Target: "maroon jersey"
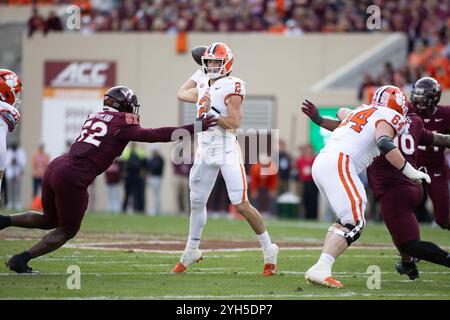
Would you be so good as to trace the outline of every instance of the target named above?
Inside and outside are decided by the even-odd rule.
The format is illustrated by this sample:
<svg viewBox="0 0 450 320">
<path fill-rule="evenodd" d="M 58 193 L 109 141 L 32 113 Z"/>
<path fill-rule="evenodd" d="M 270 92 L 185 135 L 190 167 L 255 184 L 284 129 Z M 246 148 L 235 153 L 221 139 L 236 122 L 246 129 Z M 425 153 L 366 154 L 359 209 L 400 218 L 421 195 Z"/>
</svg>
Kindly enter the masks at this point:
<svg viewBox="0 0 450 320">
<path fill-rule="evenodd" d="M 445 149 L 444 147 L 430 146 L 425 146 L 422 142 L 418 148 L 416 160 L 418 167 L 425 166 L 429 172 L 433 172 L 446 170 L 447 166 L 444 153 Z M 425 128 L 430 131 L 445 134 L 450 134 L 450 106 L 437 106 L 434 114 L 429 117 L 422 117 Z"/>
<path fill-rule="evenodd" d="M 387 190 L 392 187 L 400 184 L 415 185 L 411 180 L 401 173 L 401 171 L 391 165 L 384 155 L 379 155 L 373 162 L 367 171 L 367 175 L 371 189 L 376 198 L 378 198 Z M 403 134 L 395 139 L 395 143 L 407 161 L 412 165 L 416 167 L 415 154 L 418 145 L 431 145 L 433 142 L 433 136 L 432 132 L 425 130 L 421 119 L 415 113 L 409 113 L 407 116 L 409 123 L 409 125 Z"/>
<path fill-rule="evenodd" d="M 129 141 L 150 142 L 168 142 L 172 140 L 172 133 L 180 127 L 171 127 L 152 129 L 145 129 L 140 127 L 139 120 L 139 116 L 131 113 L 115 112 L 101 112 L 91 114 L 85 122 L 80 135 L 72 146 L 67 154 L 57 158 L 50 163 L 49 167 L 58 169 L 63 179 L 80 187 L 86 187 L 94 180 L 96 176 L 104 172 L 123 151 Z M 192 135 L 194 129 L 194 125 L 187 125 L 179 128 L 187 129 Z"/>
</svg>

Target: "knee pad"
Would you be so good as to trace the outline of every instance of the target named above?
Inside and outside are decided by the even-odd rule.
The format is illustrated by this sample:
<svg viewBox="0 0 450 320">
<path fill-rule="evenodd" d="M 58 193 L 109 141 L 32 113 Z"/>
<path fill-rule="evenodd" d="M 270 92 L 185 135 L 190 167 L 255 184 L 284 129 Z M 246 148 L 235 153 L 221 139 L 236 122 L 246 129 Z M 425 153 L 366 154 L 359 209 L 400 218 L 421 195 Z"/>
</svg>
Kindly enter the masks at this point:
<svg viewBox="0 0 450 320">
<path fill-rule="evenodd" d="M 347 242 L 348 246 L 349 246 L 354 242 L 358 240 L 361 234 L 362 229 L 364 225 L 362 224 L 357 224 L 356 226 L 349 223 L 343 224 L 342 224 L 340 220 L 337 220 L 336 223 L 350 230 L 350 231 L 346 232 L 332 226 L 328 229 L 328 231 L 333 232 L 345 238 Z"/>
</svg>

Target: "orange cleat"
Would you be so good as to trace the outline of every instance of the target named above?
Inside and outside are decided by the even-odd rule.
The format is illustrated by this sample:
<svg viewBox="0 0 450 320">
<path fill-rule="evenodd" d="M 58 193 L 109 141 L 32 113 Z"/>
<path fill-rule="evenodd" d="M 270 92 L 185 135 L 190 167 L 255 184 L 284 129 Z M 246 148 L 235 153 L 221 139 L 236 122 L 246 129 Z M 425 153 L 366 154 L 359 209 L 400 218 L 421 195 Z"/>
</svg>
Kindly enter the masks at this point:
<svg viewBox="0 0 450 320">
<path fill-rule="evenodd" d="M 275 264 L 267 263 L 264 265 L 263 276 L 271 276 L 275 274 L 277 268 Z"/>
<path fill-rule="evenodd" d="M 326 286 L 330 287 L 331 288 L 344 288 L 344 286 L 341 282 L 337 280 L 332 277 L 327 277 L 327 278 L 323 280 Z"/>
<path fill-rule="evenodd" d="M 186 267 L 180 262 L 172 269 L 172 273 L 182 273 L 186 271 Z"/>
<path fill-rule="evenodd" d="M 199 261 L 203 259 L 203 252 L 198 249 L 196 249 L 186 248 L 180 260 L 177 264 L 172 270 L 172 273 L 182 273 L 186 271 L 187 267 L 193 263 L 199 262 Z"/>
</svg>

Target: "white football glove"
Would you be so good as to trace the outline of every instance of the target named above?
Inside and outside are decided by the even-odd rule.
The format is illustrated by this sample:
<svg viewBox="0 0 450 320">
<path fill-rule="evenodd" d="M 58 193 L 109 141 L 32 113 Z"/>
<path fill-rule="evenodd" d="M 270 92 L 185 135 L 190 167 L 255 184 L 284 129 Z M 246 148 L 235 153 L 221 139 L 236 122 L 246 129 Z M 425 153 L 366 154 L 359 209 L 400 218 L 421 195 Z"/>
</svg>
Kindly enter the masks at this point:
<svg viewBox="0 0 450 320">
<path fill-rule="evenodd" d="M 425 173 L 415 169 L 409 162 L 406 162 L 401 172 L 410 179 L 416 183 L 421 184 L 423 180 L 429 184 L 431 183 L 431 179 L 429 175 Z"/>
<path fill-rule="evenodd" d="M 8 128 L 10 132 L 14 131 L 20 121 L 20 114 L 19 110 L 7 103 L 0 101 L 0 116 L 5 122 L 8 126 Z"/>
</svg>

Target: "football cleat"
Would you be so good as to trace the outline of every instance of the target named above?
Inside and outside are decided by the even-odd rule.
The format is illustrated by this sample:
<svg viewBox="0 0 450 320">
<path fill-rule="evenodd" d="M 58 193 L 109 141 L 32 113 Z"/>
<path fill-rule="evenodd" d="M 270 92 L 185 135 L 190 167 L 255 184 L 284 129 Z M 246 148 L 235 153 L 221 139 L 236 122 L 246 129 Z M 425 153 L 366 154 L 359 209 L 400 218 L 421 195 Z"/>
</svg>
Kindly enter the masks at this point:
<svg viewBox="0 0 450 320">
<path fill-rule="evenodd" d="M 203 259 L 203 252 L 198 249 L 196 249 L 186 248 L 181 258 L 179 263 L 172 269 L 172 273 L 182 273 L 186 271 L 187 267 L 193 263 L 198 262 Z"/>
<path fill-rule="evenodd" d="M 275 244 L 271 244 L 271 246 L 265 250 L 263 250 L 264 260 L 265 263 L 263 272 L 263 276 L 271 276 L 275 274 L 277 267 L 277 259 L 279 252 L 279 247 Z"/>
<path fill-rule="evenodd" d="M 31 267 L 29 267 L 27 263 L 22 259 L 21 259 L 19 255 L 15 255 L 10 258 L 6 264 L 7 267 L 12 271 L 19 273 L 32 273 L 33 271 Z"/>
<path fill-rule="evenodd" d="M 305 273 L 305 280 L 309 283 L 316 285 L 324 286 L 330 288 L 344 288 L 344 285 L 339 281 L 333 278 L 330 271 L 321 270 L 319 266 L 318 267 L 317 264 L 313 266 Z"/>
<path fill-rule="evenodd" d="M 410 280 L 414 280 L 419 277 L 419 271 L 417 268 L 416 264 L 416 260 L 410 261 L 412 262 L 399 261 L 395 267 L 397 272 L 401 275 L 406 275 L 408 276 Z"/>
</svg>

